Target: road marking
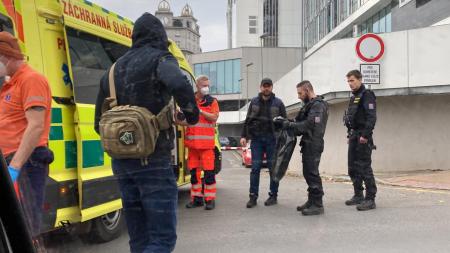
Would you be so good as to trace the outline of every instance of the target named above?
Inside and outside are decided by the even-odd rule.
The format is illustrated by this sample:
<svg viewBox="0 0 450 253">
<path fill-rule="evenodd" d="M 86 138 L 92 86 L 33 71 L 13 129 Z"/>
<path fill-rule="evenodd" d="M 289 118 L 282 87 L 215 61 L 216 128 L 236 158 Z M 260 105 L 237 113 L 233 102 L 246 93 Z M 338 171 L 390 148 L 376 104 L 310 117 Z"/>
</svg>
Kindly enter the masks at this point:
<svg viewBox="0 0 450 253">
<path fill-rule="evenodd" d="M 237 153 L 233 151 L 232 153 L 233 155 L 236 159 L 236 160 L 240 160 L 242 158 L 240 157 L 239 157 Z"/>
</svg>

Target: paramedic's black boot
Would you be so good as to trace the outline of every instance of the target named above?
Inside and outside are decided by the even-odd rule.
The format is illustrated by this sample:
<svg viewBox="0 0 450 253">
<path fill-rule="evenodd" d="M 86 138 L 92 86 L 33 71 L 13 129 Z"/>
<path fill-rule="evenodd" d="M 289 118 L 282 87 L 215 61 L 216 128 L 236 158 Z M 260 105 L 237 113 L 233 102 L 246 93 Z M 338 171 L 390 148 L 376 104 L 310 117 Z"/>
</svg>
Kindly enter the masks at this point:
<svg viewBox="0 0 450 253">
<path fill-rule="evenodd" d="M 200 207 L 204 205 L 203 198 L 198 197 L 194 197 L 194 199 L 190 202 L 187 204 L 186 203 L 186 208 L 193 208 Z"/>
<path fill-rule="evenodd" d="M 208 200 L 210 201 L 206 201 L 205 210 L 213 210 L 215 207 L 215 200 Z"/>
</svg>

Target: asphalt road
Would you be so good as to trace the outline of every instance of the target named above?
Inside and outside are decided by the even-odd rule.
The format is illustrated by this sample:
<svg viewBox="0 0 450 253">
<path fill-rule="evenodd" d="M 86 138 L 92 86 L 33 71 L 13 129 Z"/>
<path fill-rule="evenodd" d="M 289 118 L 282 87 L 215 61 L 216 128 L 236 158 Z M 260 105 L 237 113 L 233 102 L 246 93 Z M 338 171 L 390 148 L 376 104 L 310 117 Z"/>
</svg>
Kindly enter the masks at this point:
<svg viewBox="0 0 450 253">
<path fill-rule="evenodd" d="M 192 210 L 183 207 L 189 198 L 189 190 L 187 186 L 181 188 L 179 193 L 178 240 L 175 252 L 181 253 L 252 252 L 450 252 L 450 192 L 441 192 L 379 186 L 379 193 L 377 199 L 377 209 L 366 212 L 359 212 L 353 207 L 347 207 L 343 203 L 352 194 L 351 185 L 346 183 L 324 182 L 325 199 L 324 197 L 325 214 L 321 216 L 304 217 L 296 211 L 296 206 L 306 201 L 306 185 L 302 177 L 286 177 L 281 182 L 278 205 L 269 207 L 263 205 L 268 189 L 268 172 L 262 173 L 258 206 L 252 209 L 244 208 L 248 199 L 249 177 L 249 169 L 243 168 L 238 156 L 232 151 L 224 151 L 223 170 L 218 178 L 218 197 L 215 211 L 207 211 L 199 208 Z M 109 243 L 93 245 L 82 243 L 77 237 L 61 236 L 52 238 L 49 247 L 49 252 L 80 252 L 105 253 L 128 252 L 128 237 L 125 232 L 121 237 Z"/>
</svg>

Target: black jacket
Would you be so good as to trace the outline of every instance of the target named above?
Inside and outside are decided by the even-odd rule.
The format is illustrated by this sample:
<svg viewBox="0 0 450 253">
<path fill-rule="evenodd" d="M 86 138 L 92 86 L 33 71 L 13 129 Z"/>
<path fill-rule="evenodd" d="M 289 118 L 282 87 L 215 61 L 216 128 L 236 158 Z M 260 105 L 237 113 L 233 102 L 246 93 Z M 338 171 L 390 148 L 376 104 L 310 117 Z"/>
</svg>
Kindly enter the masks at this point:
<svg viewBox="0 0 450 253">
<path fill-rule="evenodd" d="M 323 138 L 325 133 L 328 117 L 328 105 L 323 99 L 323 97 L 317 96 L 316 98 L 312 99 L 307 103 L 303 107 L 300 111 L 296 118 L 294 122 L 289 125 L 289 128 L 293 130 L 296 135 L 301 135 L 302 137 L 300 144 L 302 147 L 302 151 L 304 151 L 303 149 L 314 148 L 313 151 L 321 153 L 324 147 L 324 140 Z"/>
<path fill-rule="evenodd" d="M 199 110 L 196 104 L 193 89 L 187 78 L 181 71 L 177 61 L 173 55 L 168 51 L 168 41 L 166 33 L 159 19 L 150 14 L 146 13 L 135 22 L 132 38 L 132 46 L 130 50 L 117 61 L 114 73 L 117 97 L 117 101 L 119 105 L 134 105 L 144 107 L 156 115 L 167 105 L 172 96 L 180 107 L 186 117 L 188 124 L 194 124 L 198 122 Z M 98 133 L 102 106 L 105 99 L 110 96 L 108 79 L 109 71 L 107 71 L 102 78 L 100 84 L 100 90 L 97 98 L 95 116 L 95 129 Z M 157 147 L 155 153 L 163 152 L 168 155 L 173 147 L 173 129 L 169 129 L 161 132 L 157 142 Z"/>
<path fill-rule="evenodd" d="M 376 111 L 376 98 L 374 93 L 370 90 L 366 89 L 363 84 L 360 89 L 354 93 L 350 100 L 348 108 L 344 116 L 344 121 L 349 133 L 351 133 L 351 130 L 355 130 L 357 134 L 366 138 L 370 138 L 372 136 L 373 130 L 375 126 L 377 118 Z"/>
<path fill-rule="evenodd" d="M 244 123 L 242 132 L 241 137 L 248 139 L 258 137 L 274 135 L 274 127 L 273 118 L 280 116 L 286 118 L 286 110 L 284 105 L 282 101 L 273 94 L 268 100 L 264 100 L 261 93 L 259 96 L 252 99 L 249 106 L 246 119 Z"/>
</svg>

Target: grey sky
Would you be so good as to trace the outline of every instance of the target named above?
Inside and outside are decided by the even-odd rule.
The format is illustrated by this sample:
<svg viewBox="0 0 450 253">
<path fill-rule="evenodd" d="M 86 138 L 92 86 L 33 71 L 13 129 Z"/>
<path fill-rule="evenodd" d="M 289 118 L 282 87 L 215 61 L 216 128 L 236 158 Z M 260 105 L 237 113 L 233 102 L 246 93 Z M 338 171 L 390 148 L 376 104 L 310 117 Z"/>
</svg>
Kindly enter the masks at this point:
<svg viewBox="0 0 450 253">
<path fill-rule="evenodd" d="M 227 0 L 166 0 L 168 1 L 175 16 L 179 16 L 183 7 L 187 2 L 192 8 L 194 13 L 194 17 L 198 19 L 198 23 L 200 27 L 201 40 L 200 41 L 203 52 L 225 49 L 227 45 L 226 11 Z M 132 20 L 136 20 L 142 13 L 147 12 L 154 14 L 159 4 L 160 0 L 91 0 L 91 1 Z"/>
</svg>

